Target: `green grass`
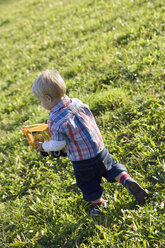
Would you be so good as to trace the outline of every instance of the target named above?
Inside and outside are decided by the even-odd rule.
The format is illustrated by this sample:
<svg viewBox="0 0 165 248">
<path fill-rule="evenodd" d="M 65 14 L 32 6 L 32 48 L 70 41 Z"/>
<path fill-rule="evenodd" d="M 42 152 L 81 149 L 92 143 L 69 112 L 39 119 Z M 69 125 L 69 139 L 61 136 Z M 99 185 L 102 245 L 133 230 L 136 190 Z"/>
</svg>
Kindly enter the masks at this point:
<svg viewBox="0 0 165 248">
<path fill-rule="evenodd" d="M 0 247 L 38 248 L 73 247 L 91 248 L 95 247 L 130 248 L 160 248 L 165 246 L 165 192 L 164 188 L 165 176 L 164 144 L 165 138 L 165 65 L 165 26 L 164 19 L 165 9 L 163 0 L 81 0 L 41 0 L 0 0 L 0 84 L 1 88 L 0 103 Z M 80 190 L 76 186 L 71 162 L 66 158 L 55 159 L 42 157 L 29 147 L 26 140 L 21 131 L 21 126 L 41 122 L 47 119 L 48 114 L 38 103 L 31 92 L 32 83 L 41 70 L 57 68 L 66 81 L 69 97 L 78 97 L 91 107 L 101 131 L 106 146 L 115 158 L 126 165 L 131 175 L 145 188 L 149 191 L 150 198 L 144 206 L 137 206 L 134 200 L 120 184 L 109 184 L 103 179 L 104 196 L 108 202 L 109 208 L 105 215 L 93 219 L 89 214 L 91 206 L 83 200 Z"/>
</svg>

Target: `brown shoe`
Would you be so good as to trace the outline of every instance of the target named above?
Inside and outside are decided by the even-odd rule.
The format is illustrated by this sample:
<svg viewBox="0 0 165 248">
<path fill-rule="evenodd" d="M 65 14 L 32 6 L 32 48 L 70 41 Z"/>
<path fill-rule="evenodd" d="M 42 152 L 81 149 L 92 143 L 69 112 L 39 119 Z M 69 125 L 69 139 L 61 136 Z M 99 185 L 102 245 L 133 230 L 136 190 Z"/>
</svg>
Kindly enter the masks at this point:
<svg viewBox="0 0 165 248">
<path fill-rule="evenodd" d="M 140 204 L 144 204 L 146 200 L 146 199 L 148 196 L 147 192 L 136 182 L 131 178 L 130 178 L 126 181 L 125 185 L 126 189 L 132 194 L 133 194 L 133 195 L 138 202 Z"/>
</svg>

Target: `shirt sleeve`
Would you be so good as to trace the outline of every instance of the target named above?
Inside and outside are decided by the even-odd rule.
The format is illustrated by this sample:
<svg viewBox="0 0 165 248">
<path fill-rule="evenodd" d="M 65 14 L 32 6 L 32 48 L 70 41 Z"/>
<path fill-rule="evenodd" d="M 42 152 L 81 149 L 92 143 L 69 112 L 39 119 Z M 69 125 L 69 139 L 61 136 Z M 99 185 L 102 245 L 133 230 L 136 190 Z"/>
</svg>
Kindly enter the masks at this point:
<svg viewBox="0 0 165 248">
<path fill-rule="evenodd" d="M 45 142 L 42 144 L 42 148 L 43 148 L 45 152 L 56 151 L 62 150 L 66 145 L 66 141 L 65 140 L 63 141 L 56 141 L 52 140 L 50 141 Z"/>
<path fill-rule="evenodd" d="M 57 126 L 54 122 L 50 122 L 49 128 L 52 135 L 51 140 L 56 141 L 66 141 L 66 133 L 65 135 L 66 131 L 65 128 L 62 127 L 66 125 L 62 124 L 61 126 Z"/>
</svg>

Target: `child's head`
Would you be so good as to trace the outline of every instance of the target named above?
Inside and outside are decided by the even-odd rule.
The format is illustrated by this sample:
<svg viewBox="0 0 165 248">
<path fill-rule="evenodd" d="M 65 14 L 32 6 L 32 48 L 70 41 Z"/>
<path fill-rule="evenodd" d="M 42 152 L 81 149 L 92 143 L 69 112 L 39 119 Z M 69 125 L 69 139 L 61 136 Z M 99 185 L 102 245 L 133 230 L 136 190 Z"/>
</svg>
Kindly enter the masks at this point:
<svg viewBox="0 0 165 248">
<path fill-rule="evenodd" d="M 66 86 L 63 79 L 62 78 L 58 72 L 54 71 L 47 70 L 42 72 L 41 72 L 38 77 L 34 82 L 32 87 L 32 91 L 35 96 L 39 98 L 42 98 L 46 96 L 50 96 L 53 100 L 59 100 L 63 98 L 65 96 L 66 92 Z"/>
</svg>

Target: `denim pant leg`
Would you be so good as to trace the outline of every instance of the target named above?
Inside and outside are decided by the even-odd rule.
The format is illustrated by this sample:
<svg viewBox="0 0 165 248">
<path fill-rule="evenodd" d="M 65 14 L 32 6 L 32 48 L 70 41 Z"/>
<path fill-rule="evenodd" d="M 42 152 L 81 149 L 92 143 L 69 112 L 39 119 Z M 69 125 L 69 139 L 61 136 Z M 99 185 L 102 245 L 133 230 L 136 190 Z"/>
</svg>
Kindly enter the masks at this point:
<svg viewBox="0 0 165 248">
<path fill-rule="evenodd" d="M 119 175 L 122 171 L 126 171 L 127 173 L 127 170 L 125 166 L 115 161 L 112 156 L 105 148 L 103 151 L 94 158 L 88 160 L 80 161 L 73 162 L 74 171 L 78 187 L 80 188 L 83 194 L 84 200 L 89 201 L 93 201 L 98 199 L 102 196 L 103 192 L 103 190 L 101 186 L 100 185 L 102 177 L 106 178 L 108 182 L 116 182 L 114 178 Z"/>
<path fill-rule="evenodd" d="M 99 162 L 101 162 L 103 167 L 105 168 L 104 174 L 102 176 L 106 178 L 108 182 L 113 183 L 111 182 L 116 182 L 115 177 L 119 175 L 120 173 L 124 171 L 127 172 L 127 168 L 122 164 L 114 160 L 113 156 L 105 149 L 104 149 L 102 154 L 98 158 Z"/>
<path fill-rule="evenodd" d="M 100 198 L 102 196 L 103 192 L 103 190 L 101 186 L 100 185 L 102 177 L 98 172 L 96 164 L 94 161 L 94 159 L 90 160 L 92 161 L 84 161 L 84 164 L 78 163 L 78 164 L 73 163 L 76 180 L 77 184 L 81 191 L 82 191 L 84 200 L 89 201 L 93 201 Z"/>
</svg>

